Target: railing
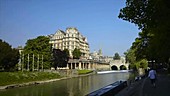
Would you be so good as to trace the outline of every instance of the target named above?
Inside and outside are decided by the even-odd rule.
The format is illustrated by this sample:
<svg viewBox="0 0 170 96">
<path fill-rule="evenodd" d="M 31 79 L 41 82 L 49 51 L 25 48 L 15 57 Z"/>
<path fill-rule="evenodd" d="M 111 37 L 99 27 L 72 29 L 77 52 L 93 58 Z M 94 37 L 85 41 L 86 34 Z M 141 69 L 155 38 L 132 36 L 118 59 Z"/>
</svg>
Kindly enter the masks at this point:
<svg viewBox="0 0 170 96">
<path fill-rule="evenodd" d="M 117 81 L 115 82 L 100 89 L 90 93 L 85 96 L 113 96 L 126 87 L 127 87 L 127 81 Z"/>
</svg>

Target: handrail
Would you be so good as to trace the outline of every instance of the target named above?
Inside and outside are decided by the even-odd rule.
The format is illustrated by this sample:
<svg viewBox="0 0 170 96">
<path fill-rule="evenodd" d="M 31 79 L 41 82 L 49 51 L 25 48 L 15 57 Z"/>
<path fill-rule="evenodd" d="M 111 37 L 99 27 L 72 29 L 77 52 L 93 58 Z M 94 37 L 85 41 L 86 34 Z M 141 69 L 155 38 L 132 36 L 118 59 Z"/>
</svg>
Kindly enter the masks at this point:
<svg viewBox="0 0 170 96">
<path fill-rule="evenodd" d="M 87 96 L 112 96 L 116 94 L 120 91 L 126 87 L 127 87 L 127 81 L 117 81 L 113 83 L 106 86 L 102 88 L 92 92 L 86 95 Z"/>
</svg>

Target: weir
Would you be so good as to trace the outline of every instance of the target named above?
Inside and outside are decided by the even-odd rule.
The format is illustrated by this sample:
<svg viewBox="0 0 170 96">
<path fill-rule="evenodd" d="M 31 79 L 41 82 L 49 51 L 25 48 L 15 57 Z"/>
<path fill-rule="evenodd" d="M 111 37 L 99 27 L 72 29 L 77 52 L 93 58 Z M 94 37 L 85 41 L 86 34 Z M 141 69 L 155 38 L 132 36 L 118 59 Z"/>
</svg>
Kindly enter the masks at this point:
<svg viewBox="0 0 170 96">
<path fill-rule="evenodd" d="M 114 73 L 119 72 L 117 73 L 124 72 L 130 72 L 130 70 L 113 70 L 111 71 L 98 71 L 97 74 L 105 74 L 110 73 Z"/>
</svg>

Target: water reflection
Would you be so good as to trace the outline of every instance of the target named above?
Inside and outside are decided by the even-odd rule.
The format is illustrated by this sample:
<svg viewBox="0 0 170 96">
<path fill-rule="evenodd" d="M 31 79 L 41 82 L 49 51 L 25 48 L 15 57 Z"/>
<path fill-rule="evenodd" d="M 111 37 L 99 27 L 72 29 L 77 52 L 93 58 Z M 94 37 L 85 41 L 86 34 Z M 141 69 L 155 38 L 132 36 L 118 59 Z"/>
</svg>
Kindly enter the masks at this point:
<svg viewBox="0 0 170 96">
<path fill-rule="evenodd" d="M 44 84 L 32 86 L 28 86 L 24 87 L 11 89 L 7 90 L 4 90 L 0 91 L 0 96 L 83 96 L 93 91 L 103 87 L 114 82 L 118 80 L 127 80 L 129 77 L 129 73 L 110 73 L 106 74 L 99 74 L 87 76 L 80 77 L 68 79 Z"/>
</svg>

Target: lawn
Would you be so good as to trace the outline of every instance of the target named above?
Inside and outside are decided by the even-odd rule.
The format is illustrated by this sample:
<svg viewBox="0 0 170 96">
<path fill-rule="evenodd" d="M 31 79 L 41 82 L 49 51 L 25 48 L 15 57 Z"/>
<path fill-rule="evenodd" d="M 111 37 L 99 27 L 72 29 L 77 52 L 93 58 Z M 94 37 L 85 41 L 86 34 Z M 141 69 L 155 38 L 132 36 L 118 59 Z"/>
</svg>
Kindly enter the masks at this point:
<svg viewBox="0 0 170 96">
<path fill-rule="evenodd" d="M 48 80 L 50 79 L 61 78 L 61 77 L 60 75 L 56 73 L 46 72 L 0 72 L 0 86 L 2 86 L 12 84 L 18 84 L 34 81 Z"/>
<path fill-rule="evenodd" d="M 90 70 L 78 70 L 78 73 L 79 75 L 91 73 L 94 71 Z"/>
</svg>

